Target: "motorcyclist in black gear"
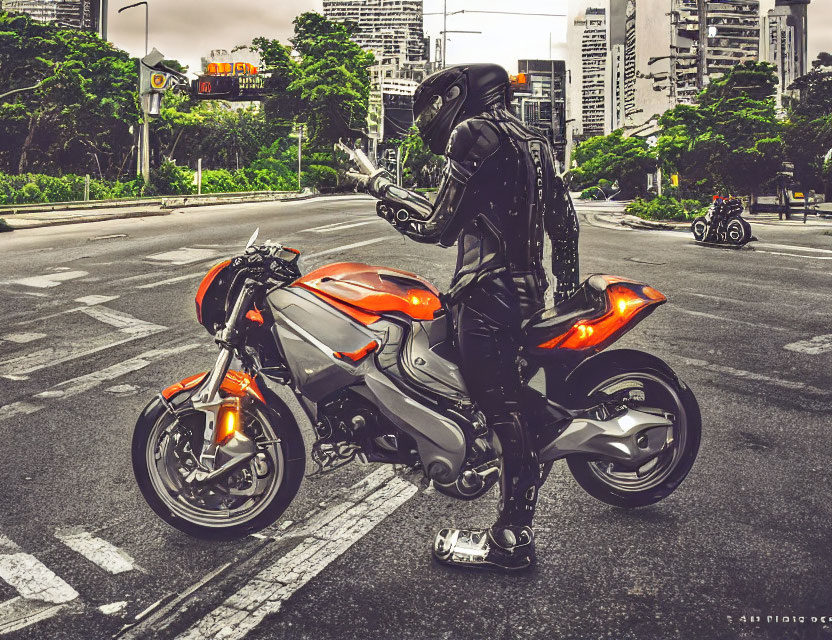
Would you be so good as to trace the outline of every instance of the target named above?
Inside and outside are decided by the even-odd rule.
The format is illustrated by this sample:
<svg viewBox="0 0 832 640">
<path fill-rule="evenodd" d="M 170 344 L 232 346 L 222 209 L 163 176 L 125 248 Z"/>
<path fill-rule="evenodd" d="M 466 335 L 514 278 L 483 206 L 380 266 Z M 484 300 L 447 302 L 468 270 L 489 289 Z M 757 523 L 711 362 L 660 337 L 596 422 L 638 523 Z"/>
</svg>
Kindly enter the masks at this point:
<svg viewBox="0 0 832 640">
<path fill-rule="evenodd" d="M 555 169 L 552 149 L 546 138 L 525 126 L 508 110 L 509 80 L 506 70 L 492 63 L 453 66 L 427 77 L 415 91 L 413 112 L 420 134 L 433 152 L 448 156 L 436 202 L 395 185 L 386 172 L 378 171 L 367 179 L 367 190 L 380 200 L 377 211 L 402 233 L 417 241 L 448 247 L 458 243 L 457 267 L 447 296 L 453 316 L 463 375 L 473 398 L 500 439 L 503 452 L 503 468 L 500 481 L 501 497 L 496 524 L 487 530 L 441 529 L 434 543 L 435 558 L 451 565 L 512 570 L 526 568 L 534 562 L 533 518 L 541 476 L 537 452 L 523 412 L 518 357 L 522 322 L 544 307 L 544 293 L 548 285 L 543 261 L 544 229 L 551 239 L 556 303 L 566 299 L 578 289 L 578 221 L 567 190 Z"/>
</svg>

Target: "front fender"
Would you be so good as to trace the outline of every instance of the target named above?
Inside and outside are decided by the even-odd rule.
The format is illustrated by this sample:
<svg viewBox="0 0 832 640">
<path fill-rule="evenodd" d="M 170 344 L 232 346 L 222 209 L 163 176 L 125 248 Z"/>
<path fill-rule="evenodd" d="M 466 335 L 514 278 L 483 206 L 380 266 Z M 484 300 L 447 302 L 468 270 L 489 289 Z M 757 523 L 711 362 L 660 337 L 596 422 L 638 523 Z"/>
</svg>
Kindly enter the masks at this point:
<svg viewBox="0 0 832 640">
<path fill-rule="evenodd" d="M 229 370 L 219 388 L 228 396 L 244 398 L 248 395 L 254 396 L 264 404 L 267 403 L 255 380 L 246 373 L 233 370 Z M 166 388 L 161 394 L 167 401 L 179 393 L 192 389 L 200 384 L 207 375 L 206 371 L 187 378 Z"/>
</svg>

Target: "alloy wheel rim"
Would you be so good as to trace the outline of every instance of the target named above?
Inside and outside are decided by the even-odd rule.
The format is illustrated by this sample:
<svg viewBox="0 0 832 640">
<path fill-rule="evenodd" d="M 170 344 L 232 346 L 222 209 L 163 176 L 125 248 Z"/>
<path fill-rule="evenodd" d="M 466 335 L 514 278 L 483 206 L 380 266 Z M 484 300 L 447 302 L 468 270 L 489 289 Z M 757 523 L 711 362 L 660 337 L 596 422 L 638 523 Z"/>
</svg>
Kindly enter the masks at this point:
<svg viewBox="0 0 832 640">
<path fill-rule="evenodd" d="M 613 464 L 603 461 L 590 461 L 587 466 L 593 475 L 610 487 L 618 491 L 630 493 L 647 491 L 661 485 L 679 464 L 687 440 L 687 420 L 683 404 L 676 391 L 668 383 L 653 375 L 645 373 L 627 373 L 609 378 L 590 391 L 589 397 L 615 385 L 617 391 L 621 390 L 621 385 L 627 381 L 639 382 L 632 387 L 645 390 L 643 383 L 648 382 L 647 390 L 654 384 L 664 391 L 675 406 L 671 408 L 666 406 L 656 406 L 656 400 L 646 396 L 645 401 L 637 405 L 631 405 L 633 409 L 641 410 L 658 408 L 672 414 L 672 425 L 668 430 L 667 447 L 640 467 L 637 471 L 616 470 Z"/>
<path fill-rule="evenodd" d="M 175 421 L 167 411 L 157 422 L 152 429 L 146 448 L 146 462 L 151 483 L 155 492 L 173 515 L 200 526 L 216 528 L 226 528 L 245 523 L 256 517 L 273 501 L 283 480 L 285 466 L 282 446 L 278 444 L 269 445 L 264 451 L 269 458 L 269 474 L 263 479 L 255 477 L 257 492 L 246 499 L 240 495 L 235 506 L 212 504 L 222 500 L 215 484 L 198 490 L 185 484 L 184 476 L 190 469 L 179 464 L 175 459 L 175 447 L 186 448 L 188 443 L 181 445 L 182 439 L 189 439 L 182 424 L 190 417 L 202 418 L 203 413 L 193 410 L 178 413 Z M 243 412 L 246 429 L 259 426 L 260 434 L 256 439 L 274 440 L 278 439 L 270 423 L 260 411 L 247 409 Z M 236 472 L 229 477 L 235 477 Z"/>
</svg>

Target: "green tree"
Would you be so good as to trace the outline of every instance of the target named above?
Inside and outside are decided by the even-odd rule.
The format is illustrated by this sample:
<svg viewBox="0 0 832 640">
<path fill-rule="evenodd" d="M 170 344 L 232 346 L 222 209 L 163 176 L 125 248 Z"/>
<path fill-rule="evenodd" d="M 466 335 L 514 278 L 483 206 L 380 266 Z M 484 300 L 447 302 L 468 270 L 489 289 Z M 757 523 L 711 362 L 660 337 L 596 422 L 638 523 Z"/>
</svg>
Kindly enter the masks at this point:
<svg viewBox="0 0 832 640">
<path fill-rule="evenodd" d="M 795 177 L 800 183 L 805 193 L 812 189 L 820 189 L 823 183 L 824 157 L 832 147 L 832 71 L 828 70 L 832 62 L 832 56 L 827 53 L 821 53 L 808 74 L 797 79 L 791 88 L 797 91 L 800 95 L 787 103 L 789 119 L 786 124 L 784 137 L 789 159 L 795 164 Z"/>
<path fill-rule="evenodd" d="M 114 48 L 94 34 L 37 23 L 27 17 L 3 12 L 0 16 L 0 94 L 7 94 L 0 104 L 0 168 L 20 173 L 33 169 L 55 173 L 68 172 L 114 174 L 125 159 L 132 145 L 129 126 L 138 121 L 138 108 L 135 90 L 137 79 L 137 64 L 127 53 Z M 9 91 L 30 86 L 34 88 L 8 95 Z"/>
<path fill-rule="evenodd" d="M 369 68 L 374 62 L 373 54 L 362 50 L 350 37 L 354 30 L 352 26 L 333 22 L 314 12 L 307 12 L 294 19 L 295 33 L 291 41 L 294 48 L 300 55 L 299 76 L 290 83 L 289 89 L 299 95 L 304 107 L 301 117 L 307 123 L 311 140 L 317 145 L 327 146 L 343 137 L 353 137 L 365 127 L 368 111 L 370 84 Z"/>
<path fill-rule="evenodd" d="M 253 40 L 251 48 L 260 56 L 262 70 L 269 75 L 264 83 L 269 94 L 263 104 L 264 111 L 270 119 L 290 126 L 303 111 L 303 103 L 298 89 L 294 88 L 294 84 L 301 76 L 300 64 L 292 57 L 291 47 L 282 44 L 276 40 L 260 37 Z"/>
<path fill-rule="evenodd" d="M 701 94 L 697 105 L 680 105 L 664 114 L 660 120 L 663 131 L 657 145 L 660 160 L 667 171 L 680 173 L 684 194 L 702 197 L 717 191 L 729 193 L 751 195 L 753 201 L 762 187 L 774 178 L 784 159 L 781 122 L 777 121 L 774 98 L 777 79 L 771 64 L 750 61 L 737 65 L 731 72 L 713 80 Z"/>
<path fill-rule="evenodd" d="M 572 173 L 576 186 L 587 188 L 598 184 L 601 180 L 618 181 L 622 196 L 627 198 L 646 194 L 647 174 L 656 168 L 656 154 L 643 139 L 632 137 L 624 137 L 622 130 L 617 130 L 607 136 L 592 137 L 578 145 L 573 156 L 578 166 Z"/>
<path fill-rule="evenodd" d="M 407 137 L 401 141 L 400 146 L 403 180 L 407 186 L 431 187 L 437 184 L 441 170 L 445 162 L 444 158 L 433 154 L 423 141 L 417 130 L 414 126 L 408 133 Z"/>
</svg>

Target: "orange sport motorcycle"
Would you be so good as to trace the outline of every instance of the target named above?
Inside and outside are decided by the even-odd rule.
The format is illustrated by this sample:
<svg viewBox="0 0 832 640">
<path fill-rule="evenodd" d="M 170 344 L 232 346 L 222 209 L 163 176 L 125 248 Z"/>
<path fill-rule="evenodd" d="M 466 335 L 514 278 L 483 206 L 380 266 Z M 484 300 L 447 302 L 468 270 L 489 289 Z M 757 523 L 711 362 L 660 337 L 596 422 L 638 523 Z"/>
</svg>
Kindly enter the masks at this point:
<svg viewBox="0 0 832 640">
<path fill-rule="evenodd" d="M 486 493 L 498 479 L 501 468 L 501 444 L 471 400 L 457 365 L 450 318 L 438 290 L 420 277 L 400 270 L 357 263 L 334 263 L 302 275 L 298 266 L 299 251 L 276 244 L 256 244 L 256 231 L 242 255 L 214 266 L 203 279 L 196 296 L 197 319 L 215 338 L 221 352 L 212 370 L 185 379 L 165 389 L 145 408 L 135 427 L 132 445 L 133 472 L 151 509 L 172 526 L 198 537 L 229 539 L 255 532 L 273 523 L 292 501 L 304 476 L 307 453 L 297 420 L 277 389 L 288 386 L 315 429 L 311 455 L 318 476 L 355 460 L 399 465 L 424 474 L 440 493 L 469 501 Z M 525 345 L 518 363 L 527 382 L 525 406 L 534 429 L 545 475 L 557 459 L 565 458 L 577 482 L 594 497 L 620 507 L 636 507 L 654 503 L 673 493 L 691 469 L 698 451 L 701 425 L 699 408 L 692 392 L 660 358 L 633 349 L 601 352 L 667 300 L 660 292 L 646 285 L 616 277 L 594 275 L 569 300 L 530 319 L 524 327 Z M 545 371 L 546 393 L 535 390 L 539 371 Z M 229 369 L 236 355 L 242 371 Z"/>
</svg>

